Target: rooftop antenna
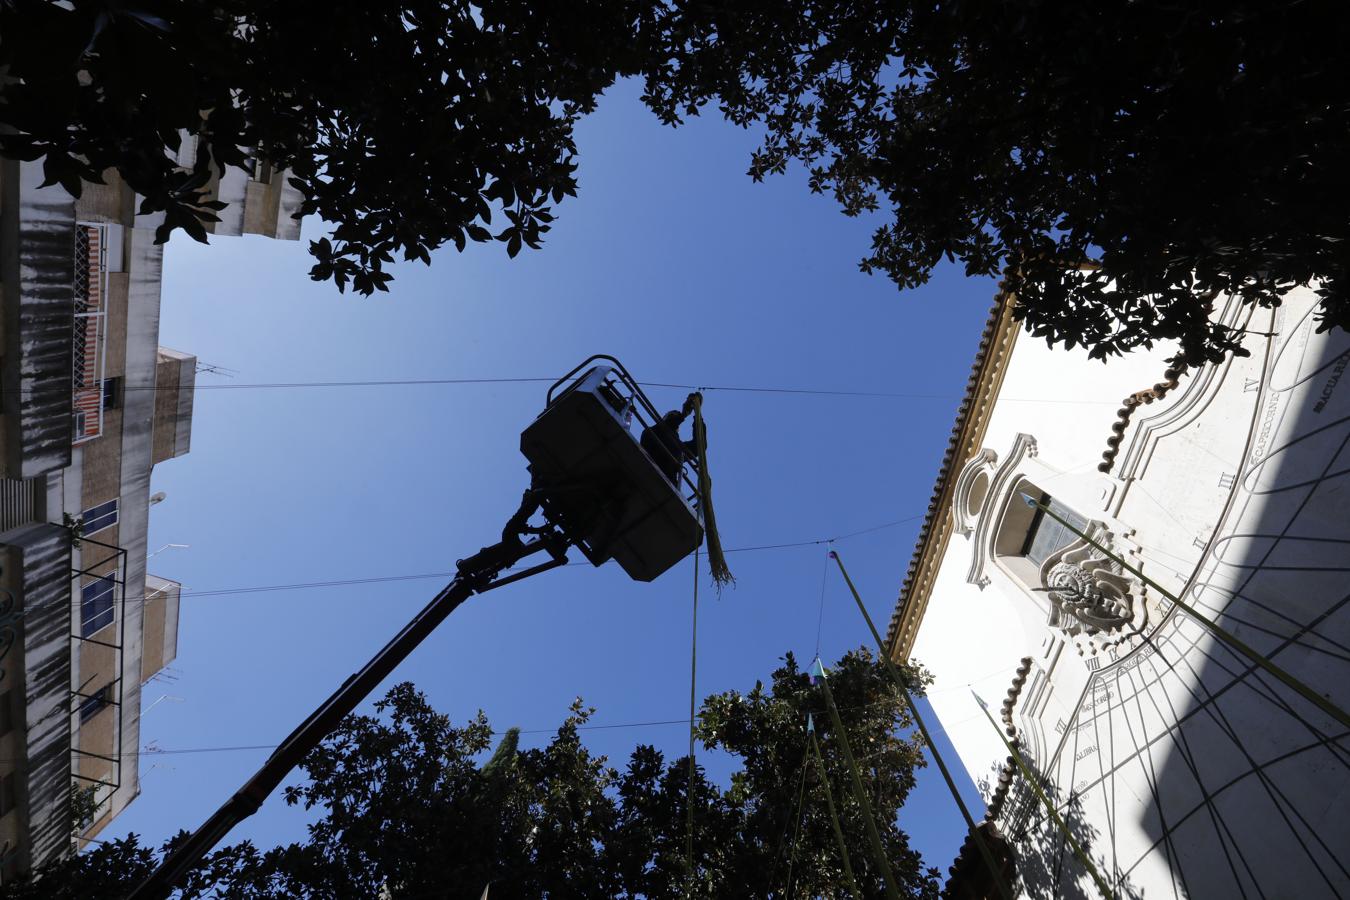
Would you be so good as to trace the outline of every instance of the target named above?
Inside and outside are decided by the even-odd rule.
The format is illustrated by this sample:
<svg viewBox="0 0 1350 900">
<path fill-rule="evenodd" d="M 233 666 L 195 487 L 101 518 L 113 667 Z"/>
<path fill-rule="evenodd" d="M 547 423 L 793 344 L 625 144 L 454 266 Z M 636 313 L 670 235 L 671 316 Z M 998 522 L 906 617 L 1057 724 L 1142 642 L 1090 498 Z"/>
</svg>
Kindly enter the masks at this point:
<svg viewBox="0 0 1350 900">
<path fill-rule="evenodd" d="M 238 370 L 233 369 L 197 360 L 195 370 L 196 374 L 208 374 L 219 375 L 228 378 L 232 378 L 239 374 Z"/>
<path fill-rule="evenodd" d="M 177 696 L 167 694 L 163 694 L 141 711 L 140 715 L 142 718 L 156 706 L 160 703 L 164 701 L 176 702 L 180 703 L 185 702 L 184 698 Z M 156 743 L 152 741 L 147 745 L 147 749 Z"/>
<path fill-rule="evenodd" d="M 170 666 L 165 666 L 145 681 L 147 684 L 153 682 L 162 682 L 168 684 L 172 684 L 178 681 L 181 676 L 181 672 Z"/>
<path fill-rule="evenodd" d="M 454 610 L 470 598 L 566 564 L 569 549 L 574 547 L 596 567 L 613 558 L 635 581 L 651 581 L 696 550 L 704 538 L 703 506 L 699 492 L 701 453 L 690 459 L 676 429 L 682 417 L 677 413 L 659 414 L 628 371 L 614 357 L 599 355 L 588 358 L 548 389 L 544 409 L 522 433 L 520 443 L 532 479 L 517 508 L 506 520 L 500 540 L 457 562 L 455 578 L 368 662 L 347 680 L 285 739 L 250 779 L 175 850 L 131 894 L 127 900 L 163 900 L 232 828 L 254 813 L 289 773 L 315 747 Z M 523 560 L 543 552 L 548 560 L 517 569 Z M 634 419 L 642 430 L 636 435 L 631 428 Z"/>
</svg>

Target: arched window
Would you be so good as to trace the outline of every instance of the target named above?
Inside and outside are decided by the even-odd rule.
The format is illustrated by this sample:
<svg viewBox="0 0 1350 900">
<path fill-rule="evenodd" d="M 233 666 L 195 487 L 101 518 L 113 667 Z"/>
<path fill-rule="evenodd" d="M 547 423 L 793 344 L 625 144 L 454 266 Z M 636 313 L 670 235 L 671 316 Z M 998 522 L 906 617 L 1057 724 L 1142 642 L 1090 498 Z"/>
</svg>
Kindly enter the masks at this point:
<svg viewBox="0 0 1350 900">
<path fill-rule="evenodd" d="M 1096 515 L 1098 486 L 1049 467 L 1038 459 L 1036 440 L 1029 434 L 1017 434 L 1006 457 L 1000 462 L 992 451 L 984 450 L 968 461 L 959 476 L 953 501 L 956 530 L 970 539 L 972 562 L 966 580 L 984 589 L 997 582 L 999 590 L 1022 595 L 1043 612 L 1052 631 L 1070 640 L 1081 655 L 1091 655 L 1136 636 L 1150 619 L 1142 586 L 1111 557 L 1127 555 L 1128 550 L 1119 544 L 1120 524 Z"/>
</svg>

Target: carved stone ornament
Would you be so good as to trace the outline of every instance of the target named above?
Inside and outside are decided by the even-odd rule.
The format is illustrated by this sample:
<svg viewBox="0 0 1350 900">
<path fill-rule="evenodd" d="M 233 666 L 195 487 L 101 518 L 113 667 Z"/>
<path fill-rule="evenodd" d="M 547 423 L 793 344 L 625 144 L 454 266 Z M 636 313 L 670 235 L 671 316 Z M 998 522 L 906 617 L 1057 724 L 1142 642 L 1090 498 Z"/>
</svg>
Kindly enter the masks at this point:
<svg viewBox="0 0 1350 900">
<path fill-rule="evenodd" d="M 1051 605 L 1047 625 L 1062 632 L 1074 642 L 1080 654 L 1087 653 L 1096 654 L 1099 649 L 1111 646 L 1142 630 L 1146 613 L 1141 584 L 1118 564 L 1088 542 L 1081 539 L 1047 558 L 1041 569 L 1042 587 Z M 1093 539 L 1114 551 L 1109 530 L 1097 522 L 1087 531 Z"/>
<path fill-rule="evenodd" d="M 954 525 L 957 532 L 968 538 L 973 534 L 977 522 L 990 501 L 989 491 L 998 454 L 987 448 L 981 450 L 967 462 L 956 479 L 953 500 Z"/>
<path fill-rule="evenodd" d="M 1018 476 L 1019 468 L 1026 459 L 1037 457 L 1037 441 L 1031 434 L 1019 433 L 1015 437 L 1011 448 L 1000 464 L 994 465 L 997 455 L 986 449 L 967 465 L 961 476 L 968 492 L 973 486 L 980 485 L 981 496 L 979 513 L 966 520 L 972 529 L 967 535 L 971 541 L 971 564 L 966 580 L 984 590 L 991 582 L 986 570 L 993 556 L 994 535 L 997 531 L 999 515 L 995 512 L 1010 502 L 1009 493 Z M 969 510 L 969 492 L 964 498 L 958 493 L 957 502 Z M 957 512 L 958 529 L 962 526 L 961 513 Z"/>
</svg>

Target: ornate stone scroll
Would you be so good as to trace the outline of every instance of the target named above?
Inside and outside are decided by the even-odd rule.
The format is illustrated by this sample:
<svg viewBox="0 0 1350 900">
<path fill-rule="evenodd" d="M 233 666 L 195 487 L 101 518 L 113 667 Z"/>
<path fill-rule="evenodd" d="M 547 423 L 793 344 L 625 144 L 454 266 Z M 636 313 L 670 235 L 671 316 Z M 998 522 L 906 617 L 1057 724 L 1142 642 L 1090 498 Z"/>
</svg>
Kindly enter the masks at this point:
<svg viewBox="0 0 1350 900">
<path fill-rule="evenodd" d="M 1048 557 L 1041 568 L 1042 590 L 1046 593 L 1050 607 L 1047 625 L 1060 631 L 1073 640 L 1079 652 L 1095 654 L 1101 649 L 1115 644 L 1142 629 L 1147 615 L 1141 583 L 1086 540 L 1081 539 Z M 1111 533 L 1101 523 L 1093 523 L 1087 532 L 1095 541 L 1114 550 Z"/>
</svg>

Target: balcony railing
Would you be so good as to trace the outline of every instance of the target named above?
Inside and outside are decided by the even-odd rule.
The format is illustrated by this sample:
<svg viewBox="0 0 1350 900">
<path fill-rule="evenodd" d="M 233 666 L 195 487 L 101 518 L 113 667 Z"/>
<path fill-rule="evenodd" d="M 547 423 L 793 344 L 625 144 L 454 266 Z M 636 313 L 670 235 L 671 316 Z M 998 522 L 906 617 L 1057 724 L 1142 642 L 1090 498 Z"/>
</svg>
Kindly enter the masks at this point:
<svg viewBox="0 0 1350 900">
<path fill-rule="evenodd" d="M 73 443 L 77 444 L 101 436 L 103 424 L 103 386 L 106 352 L 106 306 L 108 265 L 107 254 L 107 227 L 102 225 L 80 224 L 76 227 L 75 260 L 73 354 L 73 403 L 74 425 Z"/>
<path fill-rule="evenodd" d="M 71 777 L 91 789 L 95 806 L 92 820 L 75 824 L 82 833 L 107 812 L 105 805 L 123 783 L 123 759 L 128 754 L 123 743 L 124 663 L 123 655 L 126 642 L 126 579 L 128 550 L 88 537 L 79 537 L 80 565 L 71 564 L 72 596 L 79 600 L 79 618 L 72 615 L 70 636 L 72 657 L 89 665 L 80 648 L 103 648 L 111 657 L 111 671 L 96 671 L 70 692 L 71 742 Z M 81 725 L 106 708 L 110 708 L 114 715 L 113 727 L 107 731 L 113 744 L 92 749 L 90 736 L 81 733 Z M 83 760 L 96 760 L 92 765 L 93 775 L 87 773 Z M 110 679 L 97 686 L 93 682 L 101 675 Z"/>
</svg>

